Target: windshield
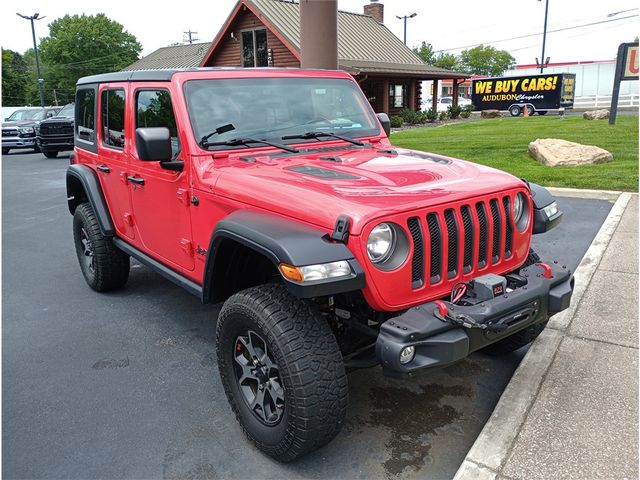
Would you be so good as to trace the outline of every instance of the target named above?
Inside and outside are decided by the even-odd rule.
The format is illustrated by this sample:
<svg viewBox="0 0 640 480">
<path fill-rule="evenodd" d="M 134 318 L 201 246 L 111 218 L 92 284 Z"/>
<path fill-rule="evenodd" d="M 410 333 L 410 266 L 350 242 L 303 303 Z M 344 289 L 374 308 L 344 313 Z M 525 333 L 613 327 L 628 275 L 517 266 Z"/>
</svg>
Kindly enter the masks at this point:
<svg viewBox="0 0 640 480">
<path fill-rule="evenodd" d="M 283 136 L 302 134 L 311 131 L 330 132 L 351 138 L 378 135 L 380 126 L 365 97 L 354 82 L 345 79 L 309 78 L 252 78 L 244 79 L 191 80 L 185 83 L 185 94 L 190 118 L 197 142 L 209 135 L 211 142 L 222 142 L 233 139 L 249 137 L 281 142 Z M 318 138 L 287 139 L 281 143 L 294 143 L 317 142 Z M 218 145 L 207 147 L 213 149 L 229 149 L 230 145 Z M 221 128 L 231 124 L 234 128 Z M 231 146 L 238 149 L 243 146 Z"/>
<path fill-rule="evenodd" d="M 18 110 L 12 113 L 7 119 L 7 121 L 16 121 L 42 119 L 37 117 L 44 115 L 44 111 L 39 109 L 30 109 L 28 110 Z"/>
<path fill-rule="evenodd" d="M 75 109 L 74 104 L 69 104 L 62 108 L 62 109 L 57 115 L 57 116 L 64 117 L 68 117 L 72 118 L 74 117 Z"/>
</svg>

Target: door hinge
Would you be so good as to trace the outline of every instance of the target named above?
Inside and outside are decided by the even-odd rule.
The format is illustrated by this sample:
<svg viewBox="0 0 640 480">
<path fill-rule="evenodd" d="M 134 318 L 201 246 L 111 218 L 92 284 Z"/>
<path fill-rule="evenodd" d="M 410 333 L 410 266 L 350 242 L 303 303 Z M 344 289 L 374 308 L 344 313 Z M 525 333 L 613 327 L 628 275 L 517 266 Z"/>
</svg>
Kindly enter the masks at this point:
<svg viewBox="0 0 640 480">
<path fill-rule="evenodd" d="M 191 241 L 187 239 L 181 239 L 180 244 L 181 244 L 181 248 L 185 253 L 186 255 L 190 257 L 194 256 L 194 251 L 193 246 Z"/>
<path fill-rule="evenodd" d="M 189 195 L 187 190 L 180 187 L 177 191 L 177 195 L 180 202 L 184 204 L 185 206 L 189 206 L 190 202 L 190 200 Z"/>
</svg>

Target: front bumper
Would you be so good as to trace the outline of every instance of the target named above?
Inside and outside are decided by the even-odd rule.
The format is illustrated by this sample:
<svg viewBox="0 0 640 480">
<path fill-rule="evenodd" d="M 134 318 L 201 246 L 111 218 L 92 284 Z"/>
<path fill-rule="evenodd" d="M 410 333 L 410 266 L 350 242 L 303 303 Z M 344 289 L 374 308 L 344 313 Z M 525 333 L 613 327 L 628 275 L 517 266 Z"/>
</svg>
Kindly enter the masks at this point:
<svg viewBox="0 0 640 480">
<path fill-rule="evenodd" d="M 464 314 L 480 323 L 499 324 L 507 327 L 499 332 L 457 326 L 438 318 L 436 304 L 432 302 L 412 308 L 400 315 L 388 320 L 381 325 L 376 345 L 376 357 L 383 367 L 384 374 L 390 376 L 401 376 L 421 369 L 446 366 L 462 359 L 471 353 L 507 337 L 525 328 L 547 321 L 550 316 L 568 308 L 573 290 L 574 280 L 570 270 L 564 266 L 552 264 L 550 278 L 545 277 L 542 267 L 534 265 L 521 269 L 520 274 L 529 280 L 527 285 L 473 306 L 460 306 L 444 302 L 452 315 Z M 415 346 L 415 357 L 406 364 L 400 364 L 400 353 L 408 346 Z"/>
<path fill-rule="evenodd" d="M 31 148 L 35 146 L 36 142 L 35 137 L 28 137 L 11 136 L 7 137 L 2 137 L 2 148 Z"/>
<path fill-rule="evenodd" d="M 58 151 L 73 150 L 74 146 L 74 140 L 73 136 L 69 137 L 52 137 L 48 136 L 44 137 L 40 136 L 37 139 L 37 143 L 39 147 L 43 150 L 56 150 Z"/>
</svg>

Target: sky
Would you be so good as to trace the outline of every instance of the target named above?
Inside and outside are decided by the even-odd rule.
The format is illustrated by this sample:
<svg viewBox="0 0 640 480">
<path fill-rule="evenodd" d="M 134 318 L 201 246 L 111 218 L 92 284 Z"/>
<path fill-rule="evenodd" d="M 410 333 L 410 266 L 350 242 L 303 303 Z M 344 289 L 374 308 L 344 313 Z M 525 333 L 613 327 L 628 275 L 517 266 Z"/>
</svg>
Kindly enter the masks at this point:
<svg viewBox="0 0 640 480">
<path fill-rule="evenodd" d="M 403 35 L 403 22 L 395 17 L 417 13 L 407 24 L 407 44 L 414 47 L 424 41 L 432 44 L 435 49 L 458 54 L 461 50 L 481 43 L 509 51 L 519 64 L 534 63 L 541 53 L 545 0 L 457 0 L 450 4 L 446 2 L 406 0 L 380 0 L 385 6 L 385 25 L 401 39 Z M 29 22 L 17 16 L 16 11 L 29 16 L 37 12 L 46 18 L 36 22 L 36 36 L 40 38 L 48 36 L 48 22 L 67 14 L 92 14 L 101 13 L 118 22 L 143 45 L 142 55 L 146 55 L 161 47 L 183 41 L 187 30 L 195 31 L 200 42 L 212 41 L 236 2 L 232 0 L 189 1 L 184 3 L 113 0 L 107 2 L 90 0 L 22 0 L 18 3 L 4 1 L 0 7 L 0 38 L 2 47 L 22 53 L 33 45 Z M 634 40 L 640 31 L 639 13 L 637 0 L 549 0 L 549 9 L 546 54 L 554 62 L 614 59 L 619 43 Z M 339 9 L 360 13 L 367 0 L 338 0 Z"/>
</svg>

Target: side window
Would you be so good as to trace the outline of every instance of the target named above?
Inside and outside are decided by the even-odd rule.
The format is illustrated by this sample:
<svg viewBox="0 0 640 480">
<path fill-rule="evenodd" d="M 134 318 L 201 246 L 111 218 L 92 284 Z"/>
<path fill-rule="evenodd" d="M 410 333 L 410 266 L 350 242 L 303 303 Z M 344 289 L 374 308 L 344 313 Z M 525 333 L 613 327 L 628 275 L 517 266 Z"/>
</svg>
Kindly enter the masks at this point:
<svg viewBox="0 0 640 480">
<path fill-rule="evenodd" d="M 174 113 L 169 92 L 165 90 L 142 90 L 137 92 L 136 97 L 136 128 L 153 127 L 165 127 L 169 128 L 171 139 L 173 156 L 175 157 L 180 150 L 180 145 Z"/>
<path fill-rule="evenodd" d="M 79 89 L 76 94 L 76 103 L 77 107 L 76 114 L 76 136 L 81 140 L 91 143 L 95 143 L 95 91 L 92 87 L 91 89 Z"/>
<path fill-rule="evenodd" d="M 119 149 L 123 149 L 125 145 L 125 134 L 124 130 L 125 112 L 125 93 L 123 89 L 111 89 L 102 91 L 101 96 L 102 144 Z"/>
</svg>

